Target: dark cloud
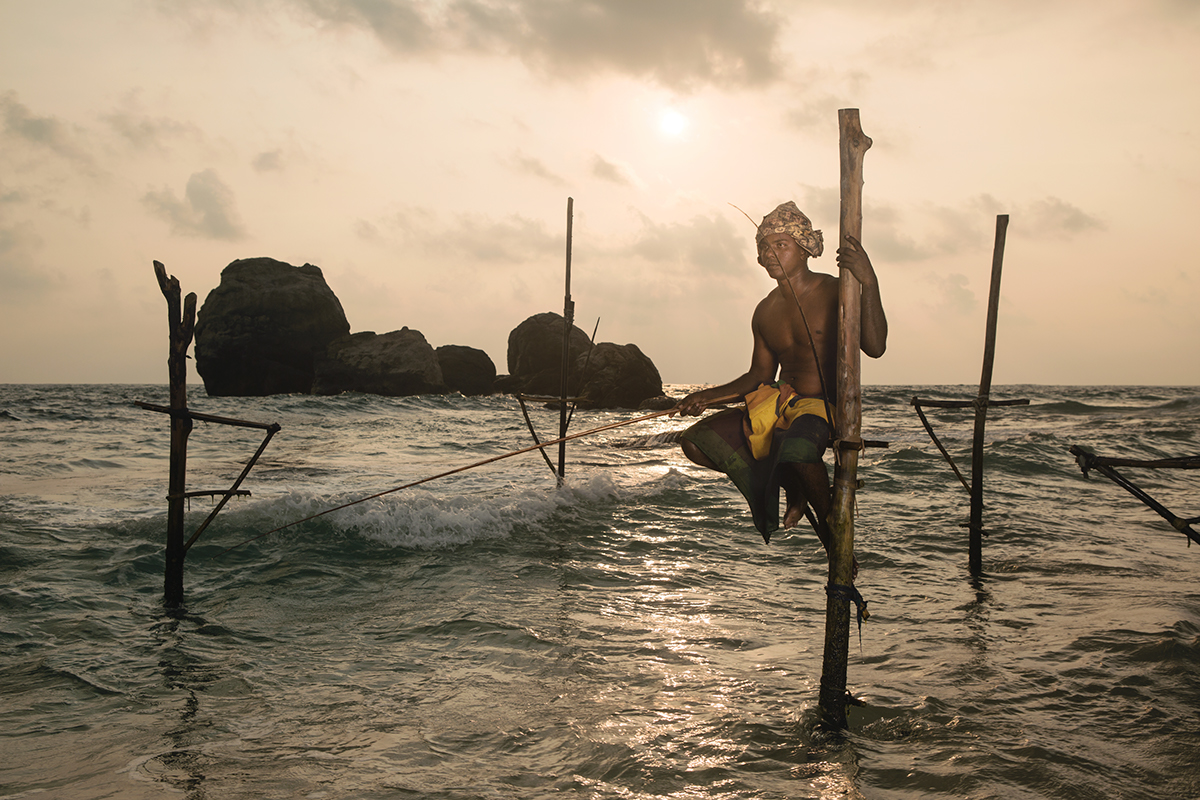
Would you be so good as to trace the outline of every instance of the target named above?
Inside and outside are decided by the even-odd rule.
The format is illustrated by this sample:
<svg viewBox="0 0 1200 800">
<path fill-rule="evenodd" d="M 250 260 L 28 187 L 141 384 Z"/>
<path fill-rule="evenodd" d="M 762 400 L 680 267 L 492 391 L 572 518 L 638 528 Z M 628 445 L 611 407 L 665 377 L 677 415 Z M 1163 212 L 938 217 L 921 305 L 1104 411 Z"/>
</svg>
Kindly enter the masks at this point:
<svg viewBox="0 0 1200 800">
<path fill-rule="evenodd" d="M 176 139 L 187 136 L 200 136 L 195 126 L 164 117 L 154 118 L 133 111 L 123 110 L 106 115 L 103 120 L 124 140 L 138 150 L 151 150 L 166 151 Z"/>
<path fill-rule="evenodd" d="M 554 77 L 579 77 L 608 72 L 646 78 L 680 91 L 707 85 L 742 87 L 764 85 L 777 79 L 781 71 L 776 41 L 781 22 L 776 15 L 750 0 L 453 0 L 435 5 L 419 0 L 290 0 L 294 5 L 326 25 L 366 29 L 391 51 L 408 56 L 441 52 L 465 52 L 516 57 L 543 74 Z"/>
<path fill-rule="evenodd" d="M 3 132 L 6 137 L 47 150 L 80 166 L 84 166 L 90 171 L 94 168 L 92 159 L 80 141 L 81 135 L 76 127 L 52 116 L 38 116 L 18 100 L 16 92 L 10 91 L 0 95 L 0 118 L 3 122 Z"/>
<path fill-rule="evenodd" d="M 20 305 L 30 301 L 34 296 L 42 294 L 58 285 L 60 279 L 47 273 L 38 263 L 35 256 L 42 244 L 42 240 L 28 223 L 0 225 L 0 304 Z"/>
<path fill-rule="evenodd" d="M 565 244 L 562 233 L 549 231 L 544 223 L 515 214 L 499 219 L 494 219 L 477 215 L 462 215 L 447 223 L 426 209 L 407 208 L 377 222 L 359 220 L 355 232 L 364 240 L 395 246 L 407 252 L 436 258 L 441 265 L 506 264 L 521 264 L 550 257 L 561 258 Z"/>
<path fill-rule="evenodd" d="M 686 223 L 656 224 L 646 218 L 634 242 L 623 249 L 622 253 L 672 267 L 672 271 L 690 273 L 696 272 L 719 275 L 743 275 L 748 263 L 753 264 L 754 256 L 753 231 L 748 224 L 745 229 L 736 227 L 726 216 L 696 216 Z"/>
<path fill-rule="evenodd" d="M 244 237 L 245 233 L 237 214 L 233 192 L 211 168 L 194 174 L 189 178 L 183 200 L 177 199 L 169 189 L 148 192 L 142 199 L 143 204 L 153 213 L 170 224 L 174 233 L 183 235 L 222 240 L 237 240 Z"/>
<path fill-rule="evenodd" d="M 1069 239 L 1086 232 L 1104 230 L 1106 226 L 1100 219 L 1057 197 L 1048 197 L 1031 204 L 1023 209 L 1022 217 L 1029 221 L 1023 227 L 1035 238 Z M 1013 221 L 1020 224 L 1015 216 Z"/>
<path fill-rule="evenodd" d="M 622 166 L 609 161 L 597 154 L 592 158 L 591 169 L 591 174 L 599 179 L 623 186 L 629 186 L 634 183 L 627 170 Z"/>
<path fill-rule="evenodd" d="M 926 292 L 923 299 L 924 304 L 931 309 L 931 316 L 938 318 L 950 315 L 959 317 L 969 315 L 978 310 L 978 302 L 975 294 L 969 287 L 969 281 L 966 276 L 960 273 L 952 273 L 945 275 L 930 275 L 926 277 L 931 286 L 930 291 Z"/>
<path fill-rule="evenodd" d="M 511 157 L 507 163 L 516 172 L 543 180 L 552 184 L 560 186 L 564 186 L 568 183 L 564 178 L 550 169 L 539 159 L 518 152 Z"/>
<path fill-rule="evenodd" d="M 280 149 L 262 152 L 255 156 L 251 163 L 255 170 L 260 172 L 279 171 L 283 170 L 283 155 Z"/>
</svg>

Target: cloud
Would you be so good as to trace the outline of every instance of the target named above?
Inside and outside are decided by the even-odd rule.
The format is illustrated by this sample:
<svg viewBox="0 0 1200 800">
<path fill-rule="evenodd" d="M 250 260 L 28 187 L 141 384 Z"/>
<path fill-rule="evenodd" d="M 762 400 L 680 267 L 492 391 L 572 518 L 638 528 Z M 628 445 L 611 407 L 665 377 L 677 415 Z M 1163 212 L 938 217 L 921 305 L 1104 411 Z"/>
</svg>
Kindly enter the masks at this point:
<svg viewBox="0 0 1200 800">
<path fill-rule="evenodd" d="M 970 283 L 967 277 L 959 272 L 943 275 L 928 274 L 925 279 L 932 287 L 925 295 L 923 305 L 929 309 L 930 319 L 938 319 L 951 315 L 959 317 L 970 315 L 976 311 L 978 305 L 976 296 L 969 287 Z"/>
<path fill-rule="evenodd" d="M 244 237 L 245 233 L 236 211 L 233 192 L 211 168 L 192 175 L 188 181 L 183 200 L 178 200 L 170 190 L 152 191 L 143 196 L 142 203 L 154 214 L 170 224 L 174 233 L 183 235 L 222 240 L 237 240 Z"/>
<path fill-rule="evenodd" d="M 16 92 L 10 91 L 0 95 L 0 118 L 3 122 L 3 132 L 5 136 L 49 151 L 90 171 L 94 169 L 93 161 L 80 141 L 81 134 L 78 128 L 52 116 L 38 116 L 18 100 Z"/>
<path fill-rule="evenodd" d="M 406 208 L 376 222 L 358 220 L 355 231 L 362 239 L 435 258 L 442 265 L 507 264 L 521 264 L 550 257 L 562 257 L 564 246 L 563 233 L 549 233 L 544 223 L 515 214 L 499 219 L 478 215 L 462 215 L 446 223 L 429 210 L 421 208 Z"/>
<path fill-rule="evenodd" d="M 622 255 L 633 256 L 661 265 L 671 267 L 673 272 L 698 273 L 726 276 L 743 276 L 748 263 L 753 263 L 753 234 L 737 228 L 724 216 L 696 216 L 686 223 L 655 224 L 647 218 L 643 218 L 643 225 L 633 242 L 620 249 Z"/>
<path fill-rule="evenodd" d="M 0 226 L 0 303 L 11 305 L 22 305 L 29 301 L 31 296 L 38 295 L 57 285 L 58 281 L 45 272 L 36 262 L 35 254 L 42 244 L 42 239 L 34 232 L 32 224 L 25 223 Z M 0 198 L 0 203 L 8 202 L 6 198 Z"/>
<path fill-rule="evenodd" d="M 283 155 L 281 150 L 277 149 L 269 151 L 264 151 L 255 156 L 251 163 L 253 168 L 258 172 L 282 171 L 283 167 Z"/>
<path fill-rule="evenodd" d="M 453 0 L 435 4 L 414 0 L 290 0 L 304 13 L 330 26 L 358 28 L 371 32 L 389 50 L 404 56 L 454 52 L 514 56 L 549 77 L 586 77 L 592 74 L 615 73 L 649 79 L 675 90 L 690 90 L 706 84 L 727 87 L 763 86 L 776 80 L 782 72 L 777 52 L 778 19 L 772 12 L 749 0 L 472 0 Z"/>
<path fill-rule="evenodd" d="M 1106 226 L 1101 220 L 1085 212 L 1081 209 L 1057 197 L 1048 197 L 1030 204 L 1022 209 L 1019 217 L 1015 216 L 1013 221 L 1028 220 L 1022 226 L 1032 238 L 1047 239 L 1071 239 L 1080 234 L 1095 230 L 1104 230 Z"/>
<path fill-rule="evenodd" d="M 153 118 L 133 111 L 121 110 L 104 116 L 104 121 L 123 139 L 138 150 L 154 149 L 160 151 L 166 151 L 171 143 L 181 137 L 199 135 L 195 126 L 164 117 Z"/>
<path fill-rule="evenodd" d="M 517 152 L 506 162 L 516 172 L 543 180 L 558 186 L 564 186 L 568 183 L 563 177 L 551 170 L 539 159 Z"/>
<path fill-rule="evenodd" d="M 622 186 L 632 186 L 637 182 L 632 176 L 631 171 L 625 166 L 609 161 L 598 154 L 593 156 L 591 164 L 591 173 L 594 177 Z"/>
</svg>

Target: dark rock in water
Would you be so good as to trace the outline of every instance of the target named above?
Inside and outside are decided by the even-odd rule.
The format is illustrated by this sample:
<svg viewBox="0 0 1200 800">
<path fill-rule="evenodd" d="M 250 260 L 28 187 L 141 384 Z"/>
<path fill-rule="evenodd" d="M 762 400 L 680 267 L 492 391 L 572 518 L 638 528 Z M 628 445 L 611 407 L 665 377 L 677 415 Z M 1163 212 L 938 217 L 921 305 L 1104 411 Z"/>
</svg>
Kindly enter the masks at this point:
<svg viewBox="0 0 1200 800">
<path fill-rule="evenodd" d="M 334 339 L 349 334 L 350 327 L 340 303 L 327 284 L 319 267 L 309 264 L 298 267 L 269 258 L 235 260 L 222 271 L 220 285 L 210 292 L 197 316 L 195 331 L 195 361 L 207 393 L 212 396 L 257 396 L 287 393 L 310 393 L 314 380 L 314 361 Z"/>
<path fill-rule="evenodd" d="M 508 338 L 507 363 L 511 382 L 520 386 L 519 391 L 529 394 L 559 396 L 561 389 L 562 352 L 564 335 L 564 318 L 556 313 L 543 313 L 532 316 L 513 329 Z M 592 345 L 587 333 L 572 325 L 569 342 L 570 361 L 574 362 L 591 350 Z M 572 370 L 575 381 L 567 390 L 570 395 L 576 392 L 578 373 Z"/>
<path fill-rule="evenodd" d="M 313 394 L 330 395 L 349 391 L 390 396 L 406 396 L 424 394 L 442 394 L 448 391 L 436 353 L 419 331 L 404 328 L 398 331 L 378 335 L 373 332 L 362 332 L 340 338 L 329 344 L 323 357 L 316 361 Z"/>
<path fill-rule="evenodd" d="M 523 381 L 518 377 L 510 375 L 501 375 L 496 378 L 494 385 L 495 391 L 499 393 L 514 394 L 522 392 Z"/>
<path fill-rule="evenodd" d="M 580 393 L 587 399 L 579 405 L 586 408 L 637 408 L 645 400 L 663 395 L 663 386 L 658 370 L 650 359 L 634 344 L 619 345 L 606 342 L 595 345 L 590 355 L 577 360 L 572 373 L 583 375 L 583 384 Z"/>
<path fill-rule="evenodd" d="M 642 401 L 638 406 L 639 410 L 652 411 L 660 411 L 669 410 L 676 407 L 680 403 L 678 399 L 663 395 L 652 397 Z"/>
<path fill-rule="evenodd" d="M 445 383 L 451 391 L 456 391 L 468 396 L 494 393 L 497 374 L 495 364 L 484 351 L 474 348 L 457 345 L 444 345 L 436 349 L 436 355 L 440 365 Z"/>
<path fill-rule="evenodd" d="M 572 325 L 570 337 L 570 371 L 567 391 L 570 396 L 585 395 L 587 399 L 579 405 L 590 408 L 636 408 L 645 400 L 663 395 L 662 381 L 655 365 L 633 344 L 621 345 L 603 343 L 593 346 L 585 332 Z M 496 379 L 497 390 L 558 397 L 561 391 L 563 316 L 553 313 L 544 313 L 528 318 L 509 334 L 507 356 L 510 375 Z"/>
</svg>

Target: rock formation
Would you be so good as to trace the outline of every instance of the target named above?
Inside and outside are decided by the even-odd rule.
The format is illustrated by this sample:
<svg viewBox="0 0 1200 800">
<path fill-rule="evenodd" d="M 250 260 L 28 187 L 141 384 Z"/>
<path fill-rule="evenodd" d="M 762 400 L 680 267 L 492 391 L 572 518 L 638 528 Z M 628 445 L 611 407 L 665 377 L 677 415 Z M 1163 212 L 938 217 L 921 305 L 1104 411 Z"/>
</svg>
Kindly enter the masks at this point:
<svg viewBox="0 0 1200 800">
<path fill-rule="evenodd" d="M 573 368 L 573 373 L 581 376 L 583 381 L 580 394 L 587 399 L 579 405 L 586 408 L 637 408 L 648 399 L 662 396 L 664 391 L 660 374 L 651 360 L 634 344 L 619 345 L 605 342 L 596 345 L 588 357 L 577 360 Z"/>
<path fill-rule="evenodd" d="M 437 348 L 436 353 L 445 382 L 451 391 L 456 391 L 468 396 L 490 394 L 496 391 L 495 386 L 497 371 L 494 363 L 484 350 L 458 345 L 444 345 Z"/>
<path fill-rule="evenodd" d="M 404 328 L 398 331 L 378 335 L 373 332 L 362 332 L 340 338 L 329 344 L 322 358 L 316 360 L 312 393 L 322 395 L 331 395 L 349 391 L 389 396 L 406 396 L 424 394 L 442 394 L 448 391 L 436 353 L 419 331 Z"/>
<path fill-rule="evenodd" d="M 573 396 L 586 395 L 582 408 L 637 408 L 644 400 L 663 396 L 662 380 L 654 364 L 633 344 L 621 345 L 602 343 L 592 346 L 586 333 L 573 325 L 570 340 L 570 367 L 568 393 Z M 561 389 L 563 317 L 553 312 L 531 316 L 511 332 L 508 341 L 508 364 L 510 375 L 498 383 L 505 390 L 557 397 Z"/>
<path fill-rule="evenodd" d="M 195 361 L 207 393 L 212 396 L 257 396 L 288 393 L 307 393 L 312 390 L 315 360 L 331 341 L 349 333 L 350 327 L 340 303 L 327 284 L 320 269 L 310 264 L 298 267 L 269 258 L 235 260 L 222 271 L 220 285 L 210 292 L 197 316 L 195 331 Z"/>
<path fill-rule="evenodd" d="M 560 396 L 564 318 L 556 313 L 544 313 L 531 316 L 511 331 L 508 339 L 507 358 L 510 380 L 507 385 L 516 385 L 525 394 Z M 570 358 L 573 362 L 586 355 L 592 346 L 589 336 L 576 326 L 572 326 L 569 342 Z M 578 389 L 576 384 L 568 387 L 568 393 L 573 393 Z M 578 373 L 572 368 L 571 372 L 577 379 Z"/>
</svg>

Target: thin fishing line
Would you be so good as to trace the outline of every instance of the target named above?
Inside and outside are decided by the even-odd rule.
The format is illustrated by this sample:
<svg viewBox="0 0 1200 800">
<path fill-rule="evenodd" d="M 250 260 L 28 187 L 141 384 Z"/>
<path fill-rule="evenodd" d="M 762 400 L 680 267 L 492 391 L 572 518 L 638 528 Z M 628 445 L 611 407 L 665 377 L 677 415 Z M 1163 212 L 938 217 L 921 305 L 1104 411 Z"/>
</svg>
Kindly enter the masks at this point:
<svg viewBox="0 0 1200 800">
<path fill-rule="evenodd" d="M 507 458 L 585 436 L 675 413 L 679 410 L 677 406 L 671 409 L 655 412 L 631 419 L 605 425 L 499 455 L 392 488 L 336 506 L 280 526 L 234 545 L 223 551 L 220 555 L 224 555 L 237 548 L 292 526 L 380 497 Z M 729 402 L 737 397 L 729 397 L 714 401 L 716 403 Z"/>
</svg>

